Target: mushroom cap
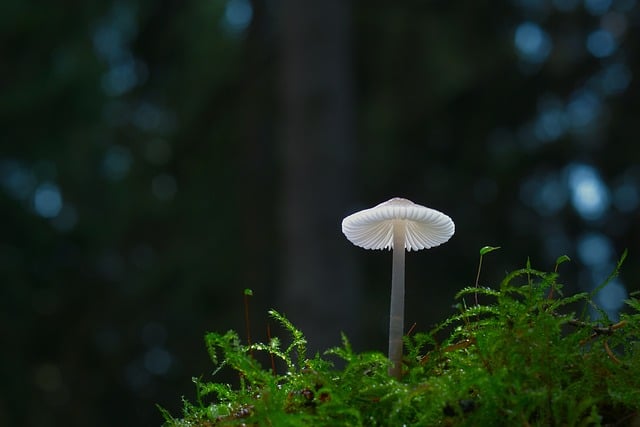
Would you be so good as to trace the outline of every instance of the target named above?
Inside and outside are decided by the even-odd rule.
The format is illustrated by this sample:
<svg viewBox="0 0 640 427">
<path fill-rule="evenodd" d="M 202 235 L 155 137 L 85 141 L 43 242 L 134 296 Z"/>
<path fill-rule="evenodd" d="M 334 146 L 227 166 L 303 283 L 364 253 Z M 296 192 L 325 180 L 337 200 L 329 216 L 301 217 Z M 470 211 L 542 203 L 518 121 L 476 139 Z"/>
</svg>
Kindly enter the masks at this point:
<svg viewBox="0 0 640 427">
<path fill-rule="evenodd" d="M 393 249 L 393 241 L 394 225 L 405 224 L 405 241 L 404 248 L 409 251 L 435 247 L 449 240 L 455 231 L 455 226 L 450 217 L 436 210 L 416 204 L 409 200 L 402 198 L 393 198 L 374 207 L 357 212 L 344 218 L 342 222 L 342 232 L 353 244 L 368 249 Z"/>
</svg>

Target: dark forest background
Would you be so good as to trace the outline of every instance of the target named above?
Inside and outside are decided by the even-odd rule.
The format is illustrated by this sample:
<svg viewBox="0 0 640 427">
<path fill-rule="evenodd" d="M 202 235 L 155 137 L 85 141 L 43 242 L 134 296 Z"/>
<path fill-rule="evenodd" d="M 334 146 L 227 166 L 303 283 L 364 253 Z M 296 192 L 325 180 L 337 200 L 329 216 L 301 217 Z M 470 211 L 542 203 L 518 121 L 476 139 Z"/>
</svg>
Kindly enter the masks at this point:
<svg viewBox="0 0 640 427">
<path fill-rule="evenodd" d="M 595 300 L 615 319 L 629 293 L 638 290 L 640 246 L 640 96 L 640 8 L 635 0 L 459 0 L 349 2 L 345 0 L 169 0 L 43 2 L 11 0 L 0 2 L 0 426 L 151 426 L 163 423 L 156 402 L 178 416 L 183 397 L 194 400 L 193 376 L 209 378 L 213 369 L 202 341 L 205 331 L 244 330 L 243 290 L 253 289 L 250 307 L 253 340 L 266 340 L 267 309 L 277 308 L 306 333 L 312 350 L 338 345 L 343 330 L 359 351 L 386 350 L 391 254 L 355 248 L 340 232 L 340 221 L 348 214 L 398 195 L 444 212 L 456 221 L 456 234 L 446 245 L 407 256 L 407 323 L 423 331 L 453 312 L 454 292 L 474 282 L 479 250 L 484 244 L 503 247 L 485 258 L 481 284 L 494 285 L 511 269 L 524 266 L 528 257 L 535 268 L 551 270 L 558 255 L 569 255 L 573 261 L 560 267 L 566 293 L 591 290 L 609 274 L 625 247 L 630 253 L 622 272 Z"/>
</svg>

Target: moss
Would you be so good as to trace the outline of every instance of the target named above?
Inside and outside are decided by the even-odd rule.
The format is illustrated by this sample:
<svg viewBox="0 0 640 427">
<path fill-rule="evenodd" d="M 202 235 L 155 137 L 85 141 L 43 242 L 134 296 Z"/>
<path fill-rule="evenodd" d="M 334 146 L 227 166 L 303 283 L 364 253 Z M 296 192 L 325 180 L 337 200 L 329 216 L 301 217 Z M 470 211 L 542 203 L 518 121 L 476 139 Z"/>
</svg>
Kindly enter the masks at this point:
<svg viewBox="0 0 640 427">
<path fill-rule="evenodd" d="M 166 427 L 197 426 L 460 426 L 499 425 L 550 426 L 630 425 L 640 423 L 640 303 L 635 297 L 626 301 L 629 309 L 615 324 L 593 302 L 594 292 L 564 296 L 557 272 L 542 272 L 534 269 L 528 263 L 525 267 L 511 273 L 496 287 L 466 287 L 456 294 L 459 311 L 432 330 L 405 337 L 405 354 L 402 379 L 398 381 L 387 374 L 390 361 L 380 352 L 355 353 L 344 335 L 341 346 L 309 358 L 303 333 L 276 311 L 269 312 L 291 335 L 286 345 L 277 336 L 266 343 L 243 344 L 236 332 L 206 334 L 205 343 L 217 372 L 224 367 L 232 368 L 240 377 L 238 386 L 195 379 L 197 398 L 195 404 L 185 401 L 182 418 L 175 418 L 162 409 Z M 265 353 L 285 368 L 276 370 L 257 361 L 256 353 Z M 596 292 L 603 288 L 618 272 L 624 256 L 616 269 Z M 587 307 L 597 314 L 597 319 L 586 318 Z M 570 308 L 580 308 L 580 313 L 570 312 Z M 560 256 L 558 264 L 569 259 Z"/>
</svg>

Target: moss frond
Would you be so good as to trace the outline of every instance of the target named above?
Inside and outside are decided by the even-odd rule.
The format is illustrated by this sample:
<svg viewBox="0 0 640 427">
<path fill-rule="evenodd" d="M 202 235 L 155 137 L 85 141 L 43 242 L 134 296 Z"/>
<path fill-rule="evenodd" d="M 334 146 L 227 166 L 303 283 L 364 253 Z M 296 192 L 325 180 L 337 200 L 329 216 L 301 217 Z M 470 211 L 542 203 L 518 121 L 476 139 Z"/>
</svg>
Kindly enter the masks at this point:
<svg viewBox="0 0 640 427">
<path fill-rule="evenodd" d="M 269 313 L 291 336 L 284 340 L 275 336 L 269 342 L 244 345 L 233 330 L 224 334 L 208 333 L 205 337 L 206 348 L 215 367 L 214 378 L 224 366 L 239 373 L 240 387 L 233 387 L 226 383 L 196 379 L 196 403 L 185 401 L 182 418 L 178 419 L 161 409 L 166 427 L 247 425 L 256 426 L 426 426 L 528 425 L 533 426 L 631 425 L 640 422 L 640 303 L 634 293 L 626 302 L 628 309 L 615 324 L 594 303 L 595 293 L 581 293 L 564 297 L 557 266 L 569 258 L 560 257 L 553 272 L 537 271 L 528 260 L 525 267 L 508 274 L 496 287 L 472 286 L 462 288 L 456 295 L 458 310 L 430 331 L 418 332 L 404 338 L 406 353 L 401 381 L 391 377 L 386 373 L 390 362 L 381 352 L 355 352 L 346 336 L 342 333 L 342 344 L 308 359 L 306 337 L 283 315 L 273 310 Z M 276 372 L 257 361 L 254 352 L 262 352 L 283 362 L 286 372 Z M 619 272 L 625 253 L 613 272 L 597 290 L 603 289 Z M 592 320 L 585 317 L 587 307 L 595 307 L 600 318 Z M 583 307 L 579 316 L 565 309 Z M 477 295 L 482 295 L 482 304 L 478 304 Z M 471 296 L 475 303 L 464 301 Z"/>
</svg>

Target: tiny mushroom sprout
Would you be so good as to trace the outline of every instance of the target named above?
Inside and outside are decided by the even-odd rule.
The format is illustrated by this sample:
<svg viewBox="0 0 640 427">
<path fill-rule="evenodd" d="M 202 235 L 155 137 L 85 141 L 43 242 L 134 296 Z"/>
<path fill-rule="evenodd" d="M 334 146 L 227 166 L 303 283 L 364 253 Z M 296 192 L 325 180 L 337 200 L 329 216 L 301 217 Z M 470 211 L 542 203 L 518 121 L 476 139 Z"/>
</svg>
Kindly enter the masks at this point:
<svg viewBox="0 0 640 427">
<path fill-rule="evenodd" d="M 405 251 L 426 249 L 437 246 L 449 240 L 455 232 L 455 226 L 450 217 L 436 210 L 416 204 L 404 198 L 393 198 L 374 207 L 357 212 L 344 218 L 342 222 L 342 232 L 353 244 L 368 249 L 393 249 L 392 281 L 389 335 L 389 358 L 392 364 L 388 372 L 392 377 L 400 378 L 402 363 L 402 343 L 404 316 L 404 277 Z"/>
</svg>

